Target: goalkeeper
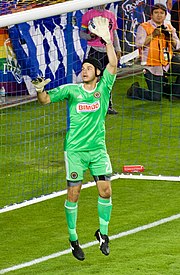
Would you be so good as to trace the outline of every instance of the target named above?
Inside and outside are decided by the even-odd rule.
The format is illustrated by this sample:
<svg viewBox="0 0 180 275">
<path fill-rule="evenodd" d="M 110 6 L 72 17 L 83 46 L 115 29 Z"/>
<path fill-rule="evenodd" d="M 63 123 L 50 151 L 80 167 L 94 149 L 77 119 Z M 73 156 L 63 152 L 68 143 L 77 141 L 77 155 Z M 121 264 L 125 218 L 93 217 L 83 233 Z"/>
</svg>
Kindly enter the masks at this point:
<svg viewBox="0 0 180 275">
<path fill-rule="evenodd" d="M 117 66 L 117 58 L 110 38 L 109 27 L 109 23 L 108 19 L 101 17 L 95 17 L 89 26 L 91 32 L 105 40 L 108 59 L 109 61 L 102 75 L 102 66 L 100 62 L 92 57 L 84 60 L 82 66 L 82 84 L 68 84 L 60 86 L 47 92 L 43 89 L 50 79 L 45 80 L 40 78 L 33 82 L 37 92 L 38 99 L 41 104 L 55 103 L 65 99 L 68 101 L 70 116 L 70 125 L 66 135 L 64 146 L 64 152 L 66 168 L 67 190 L 67 198 L 65 202 L 65 211 L 69 235 L 69 239 L 73 255 L 79 260 L 85 260 L 84 252 L 79 244 L 76 228 L 76 224 L 78 208 L 78 200 L 82 186 L 83 174 L 88 168 L 96 183 L 99 195 L 98 198 L 98 211 L 100 227 L 94 234 L 100 244 L 100 249 L 104 255 L 109 255 L 109 249 L 108 226 L 110 219 L 112 206 L 111 197 L 111 189 L 110 176 L 112 172 L 111 162 L 107 153 L 105 141 L 105 120 L 111 91 L 116 78 Z"/>
</svg>

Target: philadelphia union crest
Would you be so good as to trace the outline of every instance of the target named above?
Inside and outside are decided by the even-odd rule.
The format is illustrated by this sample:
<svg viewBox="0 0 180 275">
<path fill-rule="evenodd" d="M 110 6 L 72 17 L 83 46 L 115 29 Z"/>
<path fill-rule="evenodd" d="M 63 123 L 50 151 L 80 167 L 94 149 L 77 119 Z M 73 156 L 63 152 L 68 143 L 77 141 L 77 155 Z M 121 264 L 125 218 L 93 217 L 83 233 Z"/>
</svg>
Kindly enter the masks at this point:
<svg viewBox="0 0 180 275">
<path fill-rule="evenodd" d="M 96 98 L 100 98 L 101 97 L 101 93 L 97 91 L 97 92 L 94 93 L 94 97 Z"/>
<path fill-rule="evenodd" d="M 71 178 L 74 179 L 75 179 L 79 176 L 78 175 L 76 172 L 72 172 L 71 174 Z"/>
</svg>

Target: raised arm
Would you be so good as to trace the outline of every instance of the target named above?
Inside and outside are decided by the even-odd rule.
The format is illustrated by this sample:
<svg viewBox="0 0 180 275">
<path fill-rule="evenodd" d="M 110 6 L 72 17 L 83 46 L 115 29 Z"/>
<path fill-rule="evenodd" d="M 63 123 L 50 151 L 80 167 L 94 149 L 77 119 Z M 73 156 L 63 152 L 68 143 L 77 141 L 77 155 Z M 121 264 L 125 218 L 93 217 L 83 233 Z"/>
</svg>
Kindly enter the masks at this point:
<svg viewBox="0 0 180 275">
<path fill-rule="evenodd" d="M 90 22 L 89 29 L 90 31 L 96 35 L 102 38 L 102 39 L 106 45 L 106 49 L 109 62 L 106 67 L 108 71 L 112 74 L 116 74 L 117 70 L 117 57 L 115 52 L 114 47 L 111 40 L 109 29 L 109 20 L 106 18 L 99 16 L 100 17 L 96 17 Z"/>
<path fill-rule="evenodd" d="M 106 67 L 108 71 L 112 74 L 116 74 L 117 72 L 117 57 L 115 52 L 114 47 L 112 43 L 108 43 L 110 44 L 106 44 L 106 48 L 109 62 Z"/>
<path fill-rule="evenodd" d="M 33 81 L 32 82 L 32 83 L 34 86 L 36 90 L 37 94 L 38 101 L 42 104 L 45 105 L 50 103 L 50 97 L 44 90 L 45 85 L 47 85 L 51 80 L 49 79 L 39 78 Z"/>
<path fill-rule="evenodd" d="M 44 105 L 48 104 L 52 101 L 50 101 L 50 96 L 45 92 L 47 91 L 43 91 L 43 92 L 40 93 L 40 92 L 37 93 L 37 97 L 39 102 Z"/>
<path fill-rule="evenodd" d="M 113 44 L 115 49 L 116 55 L 118 60 L 120 60 L 121 56 L 121 48 L 118 35 L 117 32 L 117 30 L 114 30 L 113 34 L 114 40 Z"/>
</svg>

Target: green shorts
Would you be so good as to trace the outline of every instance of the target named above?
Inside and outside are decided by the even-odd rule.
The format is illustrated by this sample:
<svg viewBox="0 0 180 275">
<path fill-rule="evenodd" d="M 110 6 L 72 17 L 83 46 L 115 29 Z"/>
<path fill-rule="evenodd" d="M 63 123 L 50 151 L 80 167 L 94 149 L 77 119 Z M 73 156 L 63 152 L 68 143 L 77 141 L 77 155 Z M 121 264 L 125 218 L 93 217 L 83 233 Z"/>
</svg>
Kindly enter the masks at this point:
<svg viewBox="0 0 180 275">
<path fill-rule="evenodd" d="M 83 180 L 83 176 L 85 171 L 89 169 L 92 176 L 109 175 L 112 173 L 112 168 L 109 156 L 106 150 L 102 149 L 97 150 L 85 152 L 79 152 L 65 151 L 64 154 L 66 169 L 66 179 L 70 181 L 78 181 Z"/>
</svg>

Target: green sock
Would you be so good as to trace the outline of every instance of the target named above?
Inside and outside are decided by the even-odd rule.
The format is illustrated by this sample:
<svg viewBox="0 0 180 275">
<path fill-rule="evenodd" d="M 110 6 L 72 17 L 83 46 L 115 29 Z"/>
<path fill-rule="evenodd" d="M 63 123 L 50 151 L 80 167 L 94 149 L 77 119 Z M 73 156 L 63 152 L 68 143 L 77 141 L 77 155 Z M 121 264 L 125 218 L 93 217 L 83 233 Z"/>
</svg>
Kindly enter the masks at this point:
<svg viewBox="0 0 180 275">
<path fill-rule="evenodd" d="M 98 211 L 100 226 L 100 230 L 101 234 L 109 235 L 108 234 L 108 225 L 110 220 L 112 208 L 112 205 L 111 198 L 106 199 L 104 198 L 98 197 Z"/>
<path fill-rule="evenodd" d="M 78 206 L 77 202 L 69 202 L 67 199 L 65 202 L 65 211 L 66 217 L 68 228 L 69 237 L 70 241 L 76 241 L 78 238 L 76 231 L 76 224 L 77 218 Z"/>
</svg>

